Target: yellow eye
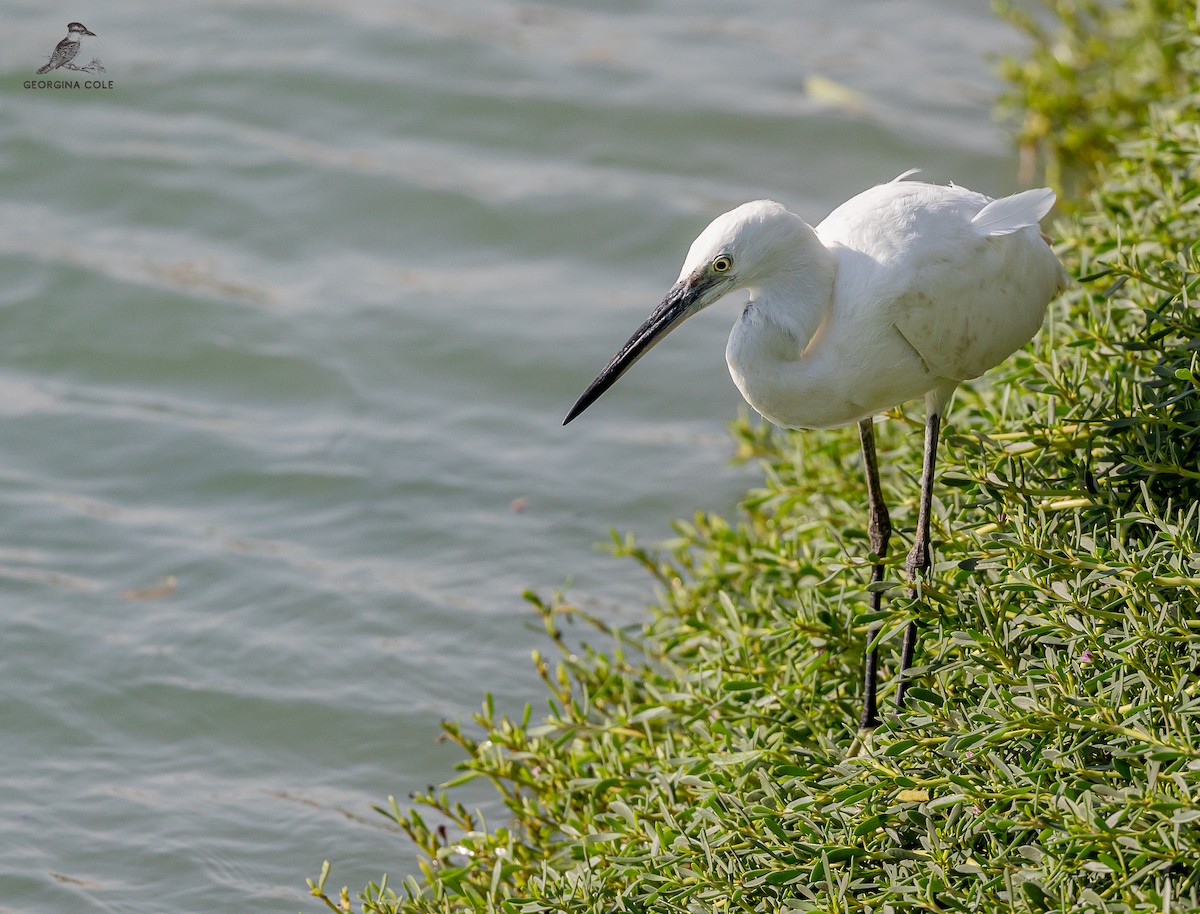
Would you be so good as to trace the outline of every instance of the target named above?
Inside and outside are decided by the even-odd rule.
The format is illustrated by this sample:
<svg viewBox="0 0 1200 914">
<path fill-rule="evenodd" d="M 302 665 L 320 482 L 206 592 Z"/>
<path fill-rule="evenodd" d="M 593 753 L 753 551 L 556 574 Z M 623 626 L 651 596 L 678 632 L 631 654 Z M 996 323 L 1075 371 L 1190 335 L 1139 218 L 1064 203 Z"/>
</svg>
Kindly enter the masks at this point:
<svg viewBox="0 0 1200 914">
<path fill-rule="evenodd" d="M 733 264 L 732 260 L 729 256 L 721 255 L 716 258 L 712 263 L 712 270 L 717 273 L 723 273 L 727 272 L 732 268 Z"/>
</svg>

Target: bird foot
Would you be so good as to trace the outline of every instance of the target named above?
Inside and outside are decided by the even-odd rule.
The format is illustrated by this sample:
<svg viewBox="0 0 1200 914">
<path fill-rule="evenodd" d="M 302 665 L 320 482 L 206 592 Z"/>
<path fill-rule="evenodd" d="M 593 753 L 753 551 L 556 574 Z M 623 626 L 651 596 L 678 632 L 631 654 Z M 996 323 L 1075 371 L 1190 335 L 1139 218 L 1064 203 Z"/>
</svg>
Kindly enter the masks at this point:
<svg viewBox="0 0 1200 914">
<path fill-rule="evenodd" d="M 922 539 L 918 538 L 908 555 L 906 563 L 906 569 L 909 580 L 914 582 L 918 576 L 925 576 L 931 568 L 928 545 Z"/>
<path fill-rule="evenodd" d="M 871 748 L 873 740 L 873 735 L 875 731 L 874 727 L 865 727 L 859 729 L 846 754 L 847 759 L 855 758 L 861 755 L 866 756 L 872 755 Z"/>
</svg>

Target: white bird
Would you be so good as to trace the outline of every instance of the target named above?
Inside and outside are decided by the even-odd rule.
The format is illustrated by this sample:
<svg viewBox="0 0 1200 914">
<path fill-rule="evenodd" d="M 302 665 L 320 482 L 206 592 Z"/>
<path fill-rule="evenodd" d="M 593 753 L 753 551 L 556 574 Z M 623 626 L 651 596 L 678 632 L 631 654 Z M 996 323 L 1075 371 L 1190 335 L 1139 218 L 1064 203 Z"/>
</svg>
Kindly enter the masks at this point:
<svg viewBox="0 0 1200 914">
<path fill-rule="evenodd" d="M 880 490 L 871 416 L 923 395 L 927 413 L 917 532 L 906 565 L 911 582 L 930 569 L 929 528 L 935 458 L 942 416 L 957 385 L 995 366 L 1031 339 L 1041 326 L 1048 303 L 1067 286 L 1069 277 L 1037 226 L 1056 201 L 1050 188 L 1030 190 L 996 200 L 964 188 L 904 180 L 910 173 L 867 190 L 842 204 L 814 228 L 777 202 L 763 200 L 747 203 L 715 219 L 692 244 L 676 284 L 571 408 L 564 425 L 584 411 L 654 345 L 685 320 L 733 291 L 748 289 L 749 299 L 729 338 L 726 355 L 732 378 L 747 401 L 768 420 L 786 428 L 813 429 L 858 423 L 867 479 L 870 547 L 877 558 L 885 557 L 892 526 Z M 877 626 L 869 633 L 861 730 L 869 731 L 877 725 Z M 905 630 L 896 694 L 896 708 L 902 707 L 916 638 L 915 621 Z M 881 593 L 874 587 L 870 606 L 878 612 Z M 883 566 L 874 564 L 872 582 L 882 581 Z"/>
</svg>

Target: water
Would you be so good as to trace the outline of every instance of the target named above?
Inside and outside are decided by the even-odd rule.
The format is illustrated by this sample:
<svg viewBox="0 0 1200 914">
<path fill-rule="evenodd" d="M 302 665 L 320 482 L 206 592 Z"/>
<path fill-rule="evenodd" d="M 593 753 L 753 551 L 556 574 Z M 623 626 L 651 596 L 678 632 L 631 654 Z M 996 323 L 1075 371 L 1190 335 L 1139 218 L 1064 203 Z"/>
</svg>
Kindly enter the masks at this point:
<svg viewBox="0 0 1200 914">
<path fill-rule="evenodd" d="M 635 621 L 653 592 L 650 580 L 595 548 L 613 527 L 654 542 L 698 506 L 729 512 L 757 473 L 731 464 L 725 425 L 740 409 L 722 357 L 735 306 L 697 317 L 568 430 L 558 426 L 565 409 L 670 285 L 690 241 L 712 216 L 752 197 L 774 196 L 815 221 L 849 194 L 912 167 L 994 193 L 1014 190 L 1014 159 L 992 119 L 992 57 L 1020 44 L 983 6 L 940 0 L 887 3 L 755 0 L 733 16 L 718 2 L 497 3 L 208 1 L 186 6 L 122 1 L 68 14 L 96 31 L 79 60 L 100 56 L 113 89 L 23 89 L 65 30 L 68 15 L 31 2 L 8 4 L 3 41 L 0 182 L 0 694 L 0 912 L 222 912 L 315 910 L 302 883 L 329 856 L 337 885 L 414 871 L 411 849 L 369 807 L 450 776 L 457 752 L 434 742 L 440 718 L 466 718 L 489 689 L 512 712 L 542 697 L 527 657 L 540 642 L 520 592 L 571 586 L 572 597 L 615 619 Z"/>
</svg>

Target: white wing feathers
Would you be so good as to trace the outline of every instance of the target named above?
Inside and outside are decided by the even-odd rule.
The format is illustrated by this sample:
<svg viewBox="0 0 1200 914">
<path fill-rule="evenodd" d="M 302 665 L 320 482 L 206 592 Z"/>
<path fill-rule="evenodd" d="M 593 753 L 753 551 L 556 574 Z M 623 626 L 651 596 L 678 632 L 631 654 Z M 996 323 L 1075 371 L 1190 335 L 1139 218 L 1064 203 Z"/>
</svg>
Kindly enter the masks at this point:
<svg viewBox="0 0 1200 914">
<path fill-rule="evenodd" d="M 1037 225 L 1053 206 L 1056 196 L 1050 188 L 1037 188 L 991 201 L 973 217 L 972 223 L 979 235 L 988 236 L 1007 235 L 1029 226 Z"/>
</svg>

